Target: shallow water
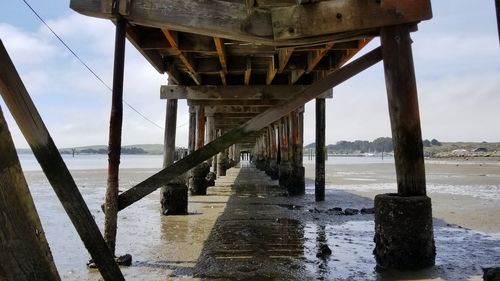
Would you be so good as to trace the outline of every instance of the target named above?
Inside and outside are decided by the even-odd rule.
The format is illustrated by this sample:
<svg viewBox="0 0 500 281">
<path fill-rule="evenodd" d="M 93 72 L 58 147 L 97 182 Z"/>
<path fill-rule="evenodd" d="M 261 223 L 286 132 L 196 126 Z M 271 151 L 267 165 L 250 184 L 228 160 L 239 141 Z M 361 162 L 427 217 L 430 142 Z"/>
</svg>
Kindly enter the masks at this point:
<svg viewBox="0 0 500 281">
<path fill-rule="evenodd" d="M 381 273 L 374 272 L 375 262 L 373 256 L 373 215 L 337 216 L 326 211 L 332 207 L 355 208 L 372 207 L 372 194 L 395 191 L 393 164 L 370 164 L 350 163 L 327 166 L 329 187 L 325 202 L 315 203 L 312 186 L 308 184 L 307 195 L 298 197 L 283 197 L 283 191 L 265 176 L 245 169 L 238 175 L 236 169 L 230 170 L 228 176 L 218 180 L 218 187 L 210 188 L 208 196 L 190 196 L 189 216 L 164 217 L 159 214 L 159 193 L 155 193 L 119 213 L 118 254 L 131 253 L 134 260 L 132 267 L 122 269 L 128 280 L 175 280 L 179 279 L 228 280 L 480 280 L 481 266 L 500 265 L 500 235 L 494 226 L 498 224 L 498 182 L 493 184 L 500 173 L 496 164 L 461 165 L 441 163 L 428 163 L 428 191 L 433 200 L 436 218 L 434 223 L 437 252 L 436 268 L 416 273 L 387 272 Z M 98 280 L 98 272 L 85 268 L 88 255 L 60 204 L 40 171 L 27 171 L 26 175 L 58 268 L 64 280 Z M 99 226 L 103 225 L 103 214 L 99 209 L 104 197 L 106 178 L 105 169 L 83 170 L 77 168 L 71 171 Z M 488 234 L 463 227 L 464 218 L 475 213 L 488 204 L 496 206 L 490 218 L 480 213 L 485 220 L 479 225 L 494 225 Z M 125 190 L 156 172 L 156 168 L 146 169 L 122 169 L 121 174 L 121 189 Z M 319 245 L 327 243 L 332 250 L 332 255 L 324 259 L 316 257 Z M 311 165 L 306 165 L 306 175 L 314 171 Z M 376 183 L 356 179 L 374 178 Z M 491 177 L 478 176 L 482 173 L 495 175 Z M 235 177 L 240 184 L 234 185 Z M 445 205 L 453 214 L 448 214 Z M 461 181 L 469 184 L 458 185 Z"/>
</svg>

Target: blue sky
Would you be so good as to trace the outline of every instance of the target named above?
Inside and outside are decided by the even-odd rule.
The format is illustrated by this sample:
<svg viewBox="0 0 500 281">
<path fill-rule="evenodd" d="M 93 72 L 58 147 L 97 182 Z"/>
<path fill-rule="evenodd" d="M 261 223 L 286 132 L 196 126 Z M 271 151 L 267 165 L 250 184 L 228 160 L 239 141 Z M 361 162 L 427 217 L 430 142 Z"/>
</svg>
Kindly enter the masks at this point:
<svg viewBox="0 0 500 281">
<path fill-rule="evenodd" d="M 442 141 L 500 141 L 500 51 L 494 7 L 494 1 L 433 0 L 434 19 L 419 24 L 419 31 L 412 34 L 423 134 L 423 138 L 435 138 Z M 0 38 L 5 45 L 55 141 L 59 147 L 66 147 L 107 143 L 109 112 L 111 95 L 52 35 L 35 17 L 21 0 L 12 0 L 0 2 Z M 371 139 L 381 136 L 391 136 L 382 64 L 379 64 L 334 89 L 334 98 L 327 101 L 327 143 L 334 143 L 340 140 Z M 69 9 L 69 1 L 56 0 L 34 1 L 30 3 L 63 39 L 110 85 L 111 83 L 114 34 L 114 25 L 109 21 L 82 16 Z M 127 45 L 124 96 L 127 101 L 157 123 L 164 126 L 165 102 L 159 99 L 159 86 L 167 82 L 167 77 L 156 72 L 131 45 Z M 150 143 L 163 143 L 163 132 L 143 119 L 131 110 L 125 107 L 123 139 L 123 144 Z M 187 145 L 187 109 L 184 102 L 180 102 L 178 119 L 177 145 Z M 4 105 L 0 99 L 0 104 L 6 116 L 17 147 L 28 147 Z M 305 124 L 314 124 L 314 101 L 306 105 Z M 314 142 L 314 126 L 305 126 L 304 143 Z M 380 43 L 377 38 L 366 49 L 372 49 Z"/>
</svg>

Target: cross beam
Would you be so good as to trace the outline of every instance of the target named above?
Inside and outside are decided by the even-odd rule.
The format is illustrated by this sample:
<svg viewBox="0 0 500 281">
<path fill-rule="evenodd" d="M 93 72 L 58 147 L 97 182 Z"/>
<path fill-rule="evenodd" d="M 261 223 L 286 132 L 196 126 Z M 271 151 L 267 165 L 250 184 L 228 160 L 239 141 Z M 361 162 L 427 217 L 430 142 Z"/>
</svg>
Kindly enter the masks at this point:
<svg viewBox="0 0 500 281">
<path fill-rule="evenodd" d="M 286 44 L 298 44 L 311 43 L 311 37 L 328 37 L 327 35 L 376 29 L 385 26 L 414 23 L 432 18 L 430 0 L 395 0 L 373 1 L 347 0 L 326 1 L 304 5 L 295 5 L 284 7 L 276 7 L 267 9 L 255 8 L 248 14 L 244 3 L 214 0 L 208 1 L 186 0 L 135 0 L 126 2 L 130 5 L 120 13 L 129 21 L 134 24 L 160 28 L 167 26 L 173 30 L 229 39 L 278 46 L 282 46 Z M 114 17 L 111 13 L 111 0 L 70 0 L 70 7 L 79 13 L 90 16 L 110 19 Z"/>
<path fill-rule="evenodd" d="M 285 101 L 257 116 L 247 122 L 228 132 L 211 142 L 193 152 L 186 157 L 167 167 L 121 194 L 119 197 L 119 209 L 121 210 L 127 207 L 156 190 L 161 186 L 182 174 L 211 157 L 222 151 L 246 136 L 262 129 L 292 111 L 302 106 L 309 101 L 321 95 L 327 90 L 338 85 L 366 69 L 377 63 L 382 59 L 381 48 L 379 47 L 361 57 L 327 76 L 323 79 L 313 83 L 308 88 L 301 92 L 296 94 L 289 100 Z"/>
</svg>

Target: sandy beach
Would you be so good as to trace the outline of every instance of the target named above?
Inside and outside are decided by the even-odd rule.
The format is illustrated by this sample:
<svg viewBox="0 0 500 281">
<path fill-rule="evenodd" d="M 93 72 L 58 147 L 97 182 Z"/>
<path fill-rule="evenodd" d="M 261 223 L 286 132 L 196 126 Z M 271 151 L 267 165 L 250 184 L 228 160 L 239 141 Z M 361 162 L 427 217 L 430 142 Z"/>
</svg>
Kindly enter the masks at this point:
<svg viewBox="0 0 500 281">
<path fill-rule="evenodd" d="M 379 274 L 374 271 L 375 262 L 371 252 L 373 248 L 373 215 L 338 216 L 327 210 L 334 207 L 358 209 L 372 207 L 374 195 L 396 191 L 394 165 L 391 159 L 359 162 L 355 161 L 344 162 L 330 159 L 327 168 L 327 187 L 326 202 L 314 203 L 314 165 L 306 160 L 307 195 L 297 197 L 286 197 L 283 190 L 263 174 L 259 174 L 255 183 L 255 171 L 246 168 L 230 170 L 227 177 L 219 179 L 216 187 L 210 188 L 208 196 L 189 196 L 189 216 L 163 217 L 159 211 L 159 193 L 154 193 L 119 214 L 117 254 L 130 253 L 134 260 L 132 267 L 122 268 L 127 280 L 446 280 L 481 280 L 481 267 L 500 265 L 500 220 L 497 215 L 500 208 L 500 162 L 496 159 L 462 160 L 428 160 L 426 164 L 428 195 L 432 198 L 437 252 L 436 267 L 417 273 L 394 272 Z M 25 172 L 62 280 L 99 280 L 99 272 L 85 268 L 88 254 L 42 173 L 38 171 Z M 103 225 L 103 215 L 99 207 L 104 197 L 106 174 L 104 169 L 76 169 L 72 173 L 99 226 Z M 123 191 L 156 172 L 154 168 L 143 169 L 130 168 L 121 170 L 121 182 Z M 324 260 L 316 257 L 319 243 L 327 243 L 334 253 Z M 232 184 L 236 177 L 241 184 L 237 187 Z"/>
</svg>

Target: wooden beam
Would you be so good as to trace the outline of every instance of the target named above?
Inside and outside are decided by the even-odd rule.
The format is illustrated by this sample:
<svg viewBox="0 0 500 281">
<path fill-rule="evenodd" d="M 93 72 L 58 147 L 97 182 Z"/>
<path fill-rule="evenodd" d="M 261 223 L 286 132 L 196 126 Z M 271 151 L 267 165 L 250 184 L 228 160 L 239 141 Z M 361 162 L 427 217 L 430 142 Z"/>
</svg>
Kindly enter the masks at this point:
<svg viewBox="0 0 500 281">
<path fill-rule="evenodd" d="M 275 56 L 271 57 L 271 61 L 270 61 L 268 70 L 266 80 L 266 85 L 270 85 L 272 82 L 277 72 L 277 70 L 275 67 L 275 62 L 274 57 Z"/>
<path fill-rule="evenodd" d="M 395 0 L 373 1 L 345 0 L 338 0 L 334 1 L 326 1 L 313 4 L 274 8 L 271 11 L 273 23 L 273 31 L 275 40 L 279 41 L 283 40 L 317 36 L 345 32 L 370 29 L 400 24 L 410 23 L 414 23 L 432 18 L 432 14 L 430 0 Z"/>
<path fill-rule="evenodd" d="M 308 53 L 307 62 L 307 67 L 305 71 L 305 73 L 310 73 L 329 50 L 333 47 L 334 43 L 332 42 L 328 42 L 324 48 L 320 50 L 314 51 Z"/>
<path fill-rule="evenodd" d="M 265 100 L 254 99 L 252 100 L 241 100 L 229 99 L 227 100 L 189 100 L 188 103 L 189 105 L 204 106 L 222 106 L 226 105 L 233 106 L 242 106 L 263 107 L 271 107 L 278 104 L 284 100 L 267 99 Z"/>
<path fill-rule="evenodd" d="M 4 101 L 18 125 L 54 190 L 91 256 L 98 266 L 100 272 L 105 280 L 125 280 L 117 265 L 115 260 L 89 210 L 46 127 L 40 115 L 32 101 L 3 44 L 0 40 L 0 84 L 0 92 Z"/>
<path fill-rule="evenodd" d="M 227 74 L 227 60 L 225 47 L 222 39 L 217 37 L 214 37 L 214 43 L 216 48 L 220 63 L 222 69 L 225 74 Z"/>
<path fill-rule="evenodd" d="M 278 73 L 282 73 L 286 66 L 294 50 L 293 46 L 288 48 L 283 48 L 278 50 L 279 62 Z"/>
<path fill-rule="evenodd" d="M 273 99 L 287 100 L 295 94 L 307 88 L 307 86 L 301 85 L 270 85 L 266 86 L 262 85 L 240 86 L 189 86 L 167 85 L 162 85 L 160 90 L 161 94 L 161 99 L 178 99 L 201 100 L 227 100 L 232 99 L 237 100 L 260 99 L 258 100 Z"/>
<path fill-rule="evenodd" d="M 252 64 L 251 59 L 248 55 L 246 58 L 246 65 L 244 75 L 244 83 L 245 85 L 249 85 L 251 74 L 252 68 Z"/>
<path fill-rule="evenodd" d="M 375 64 L 381 60 L 381 49 L 377 48 L 361 57 L 321 80 L 314 83 L 309 87 L 289 100 L 282 103 L 270 109 L 238 127 L 223 135 L 170 166 L 164 169 L 133 187 L 120 195 L 120 209 L 124 209 L 157 189 L 163 184 L 182 174 L 228 147 L 248 135 L 260 130 L 288 113 L 320 95 L 326 91 L 336 86 Z"/>
<path fill-rule="evenodd" d="M 161 29 L 171 46 L 176 52 L 178 57 L 186 67 L 189 75 L 197 85 L 201 85 L 201 80 L 194 67 L 194 64 L 187 54 L 185 54 L 181 51 L 179 49 L 176 37 L 176 35 L 170 31 L 170 30 L 165 27 Z"/>
<path fill-rule="evenodd" d="M 258 41 L 262 43 L 273 41 L 272 21 L 269 11 L 264 9 L 253 9 L 252 14 L 247 14 L 245 3 L 240 3 L 214 0 L 208 1 L 184 0 L 158 0 L 153 3 L 149 0 L 135 0 L 131 2 L 129 13 L 126 17 L 130 22 L 141 25 L 162 28 L 166 26 L 173 30 L 181 31 L 210 36 L 250 42 Z M 82 14 L 90 16 L 111 19 L 113 14 L 102 11 L 102 6 L 105 0 L 71 0 L 70 4 L 70 8 Z"/>
<path fill-rule="evenodd" d="M 0 224 L 1 228 L 0 237 L 0 280 L 61 280 L 56 267 L 39 217 L 19 161 L 14 144 L 2 111 L 0 106 L 0 153 L 1 157 L 0 166 L 0 214 Z"/>
</svg>

